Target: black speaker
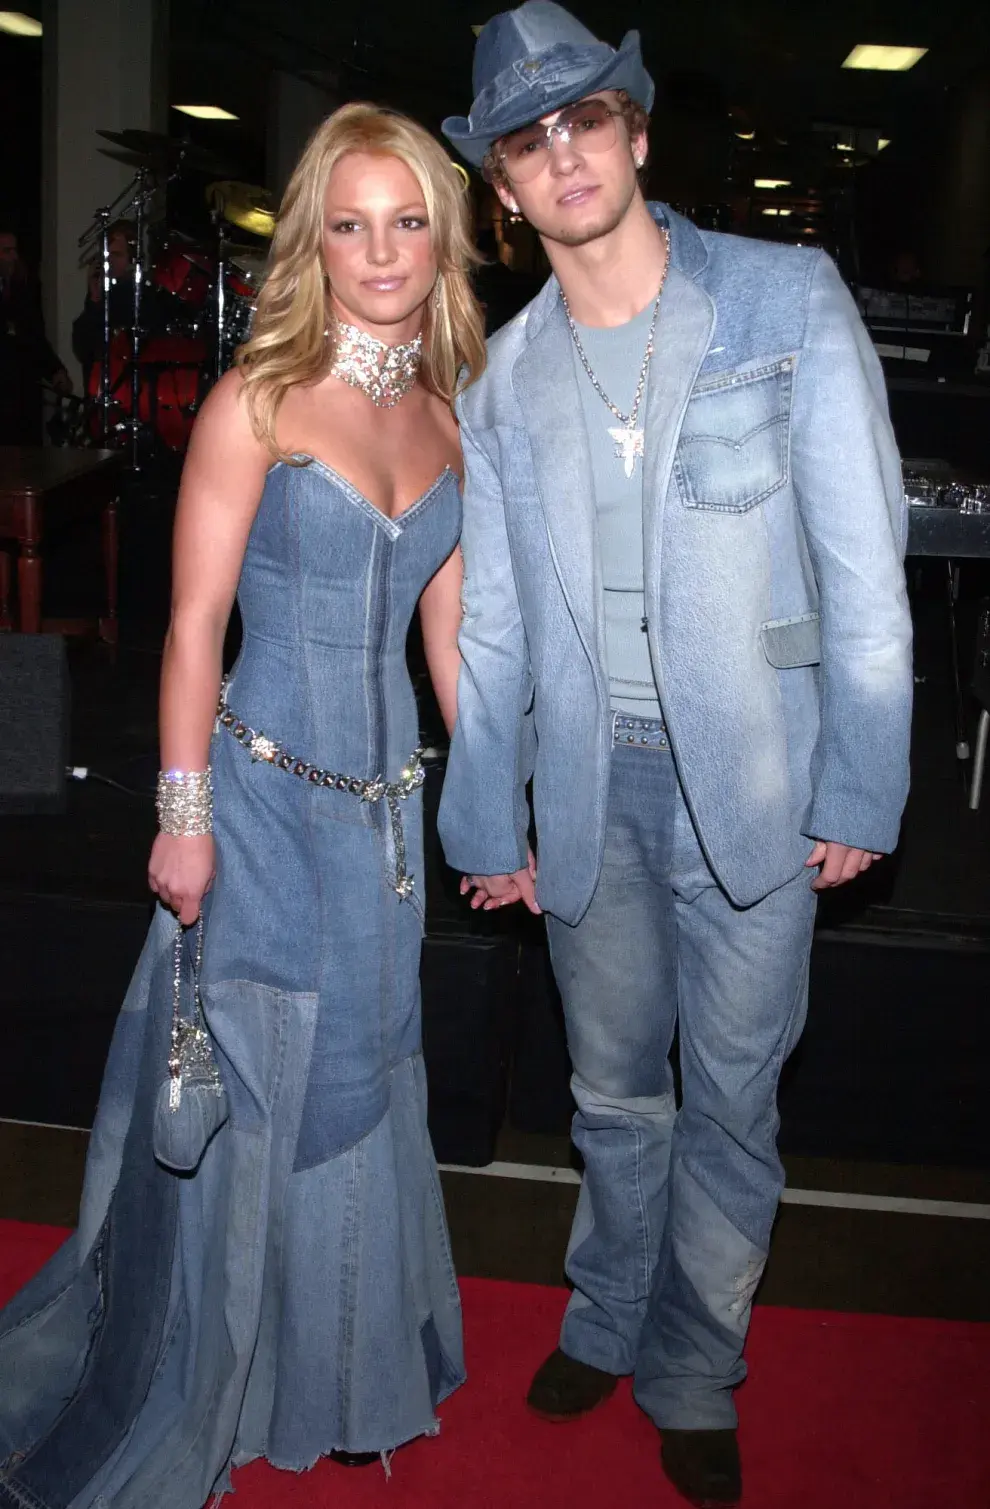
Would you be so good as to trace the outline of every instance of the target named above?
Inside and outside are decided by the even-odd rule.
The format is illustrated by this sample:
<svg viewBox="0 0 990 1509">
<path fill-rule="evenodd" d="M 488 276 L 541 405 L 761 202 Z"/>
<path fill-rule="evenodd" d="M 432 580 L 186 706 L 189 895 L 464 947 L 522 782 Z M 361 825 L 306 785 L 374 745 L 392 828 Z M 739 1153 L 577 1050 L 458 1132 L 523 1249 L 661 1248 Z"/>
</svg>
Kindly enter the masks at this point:
<svg viewBox="0 0 990 1509">
<path fill-rule="evenodd" d="M 983 598 L 978 605 L 978 618 L 972 690 L 984 710 L 990 712 L 990 598 Z"/>
<path fill-rule="evenodd" d="M 64 640 L 59 636 L 0 634 L 0 815 L 58 813 L 65 809 L 65 773 L 69 751 L 70 689 Z"/>
<path fill-rule="evenodd" d="M 430 937 L 425 940 L 422 959 L 423 1047 L 428 1082 L 429 1128 L 437 1160 L 480 1167 L 494 1160 L 497 1135 L 505 1115 L 507 1071 L 517 982 L 517 951 L 508 940 L 460 936 Z"/>
</svg>

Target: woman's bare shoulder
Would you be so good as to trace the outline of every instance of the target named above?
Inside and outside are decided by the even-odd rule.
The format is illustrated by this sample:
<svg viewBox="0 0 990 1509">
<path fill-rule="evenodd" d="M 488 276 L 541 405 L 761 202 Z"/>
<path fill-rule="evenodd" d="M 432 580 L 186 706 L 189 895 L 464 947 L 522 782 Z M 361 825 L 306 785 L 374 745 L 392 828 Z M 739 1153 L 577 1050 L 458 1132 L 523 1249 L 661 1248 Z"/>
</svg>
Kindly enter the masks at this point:
<svg viewBox="0 0 990 1509">
<path fill-rule="evenodd" d="M 202 447 L 205 441 L 212 446 L 239 447 L 254 460 L 272 459 L 265 444 L 254 432 L 246 396 L 243 374 L 236 368 L 230 368 L 211 388 L 197 416 L 190 448 Z"/>
<path fill-rule="evenodd" d="M 243 374 L 238 368 L 232 367 L 225 372 L 210 390 L 200 410 L 199 423 L 206 421 L 208 425 L 237 426 L 252 433 L 248 408 L 245 398 L 245 387 Z"/>
<path fill-rule="evenodd" d="M 274 459 L 267 446 L 255 433 L 245 395 L 243 376 L 238 369 L 229 369 L 209 392 L 197 417 L 186 458 L 184 477 L 206 474 L 216 476 L 230 468 L 239 478 L 256 474 L 262 477 Z"/>
</svg>

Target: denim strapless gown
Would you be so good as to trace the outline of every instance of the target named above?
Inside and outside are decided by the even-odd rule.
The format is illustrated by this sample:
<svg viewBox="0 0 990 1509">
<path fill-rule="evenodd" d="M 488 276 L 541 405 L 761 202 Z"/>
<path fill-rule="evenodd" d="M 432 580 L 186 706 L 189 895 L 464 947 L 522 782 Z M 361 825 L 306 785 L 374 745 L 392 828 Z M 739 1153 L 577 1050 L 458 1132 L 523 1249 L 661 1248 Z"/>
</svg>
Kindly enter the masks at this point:
<svg viewBox="0 0 990 1509">
<path fill-rule="evenodd" d="M 222 728 L 212 739 L 218 874 L 207 905 L 202 992 L 231 1112 L 193 1177 L 174 1177 L 154 1162 L 150 1143 L 154 1098 L 166 1068 L 174 920 L 159 908 L 115 1031 L 91 1143 L 78 1231 L 0 1316 L 0 1505 L 5 1509 L 194 1509 L 230 1486 L 229 1468 L 258 1457 L 297 1472 L 332 1450 L 383 1452 L 437 1428 L 435 1405 L 464 1380 L 459 1301 L 426 1119 L 418 977 L 422 930 L 422 817 L 418 791 L 400 806 L 413 897 L 397 895 L 395 845 L 386 805 L 310 784 L 259 760 Z M 389 519 L 325 464 L 272 468 L 249 540 L 239 588 L 245 640 L 226 692 L 229 709 L 301 759 L 353 777 L 396 779 L 419 741 L 416 707 L 405 663 L 406 634 L 419 594 L 458 541 L 461 501 L 449 470 L 397 520 Z"/>
</svg>

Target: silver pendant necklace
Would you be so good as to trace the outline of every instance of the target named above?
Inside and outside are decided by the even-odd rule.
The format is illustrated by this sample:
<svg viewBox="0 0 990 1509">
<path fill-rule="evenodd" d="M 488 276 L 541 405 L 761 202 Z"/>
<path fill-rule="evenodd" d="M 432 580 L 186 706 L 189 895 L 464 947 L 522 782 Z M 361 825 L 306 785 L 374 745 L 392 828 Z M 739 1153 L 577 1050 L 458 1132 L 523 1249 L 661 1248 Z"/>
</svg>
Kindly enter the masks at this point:
<svg viewBox="0 0 990 1509">
<path fill-rule="evenodd" d="M 623 414 L 607 395 L 598 380 L 583 349 L 575 322 L 562 287 L 561 295 L 575 348 L 585 371 L 595 391 L 619 422 L 619 427 L 610 427 L 608 432 L 614 443 L 616 458 L 622 461 L 626 478 L 632 478 L 636 458 L 645 455 L 645 432 L 637 423 L 654 349 L 654 339 L 659 310 L 670 261 L 670 238 L 666 227 L 660 227 L 665 247 L 664 266 L 659 289 L 654 304 L 645 352 L 636 388 L 632 407 L 628 415 Z"/>
<path fill-rule="evenodd" d="M 413 341 L 392 347 L 355 326 L 336 319 L 333 323 L 334 351 L 330 370 L 332 375 L 364 392 L 377 407 L 393 408 L 415 385 L 420 369 L 422 353 L 422 335 L 417 335 Z"/>
</svg>

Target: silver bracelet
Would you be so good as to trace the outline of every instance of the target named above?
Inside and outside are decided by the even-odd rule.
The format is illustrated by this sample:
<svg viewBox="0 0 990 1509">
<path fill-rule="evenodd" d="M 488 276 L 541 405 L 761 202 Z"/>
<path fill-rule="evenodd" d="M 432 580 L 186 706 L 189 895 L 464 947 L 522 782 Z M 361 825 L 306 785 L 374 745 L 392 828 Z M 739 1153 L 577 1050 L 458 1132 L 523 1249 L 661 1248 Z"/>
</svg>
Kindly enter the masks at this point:
<svg viewBox="0 0 990 1509">
<path fill-rule="evenodd" d="M 202 836 L 212 833 L 212 811 L 213 803 L 212 770 L 208 765 L 205 770 L 187 772 L 176 769 L 160 772 L 157 786 L 156 805 L 161 832 L 173 836 Z"/>
</svg>

